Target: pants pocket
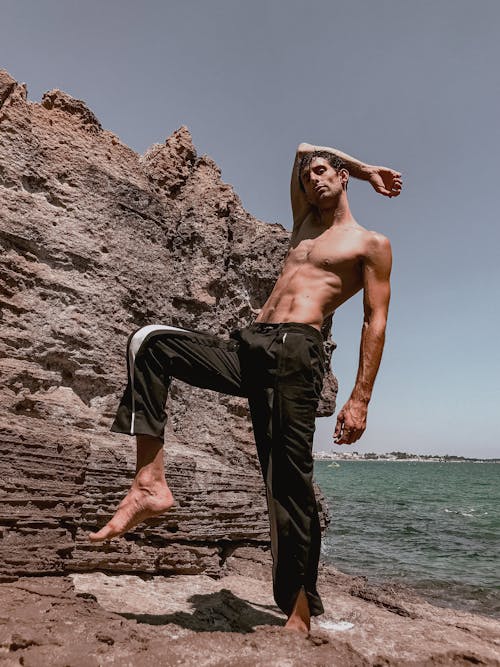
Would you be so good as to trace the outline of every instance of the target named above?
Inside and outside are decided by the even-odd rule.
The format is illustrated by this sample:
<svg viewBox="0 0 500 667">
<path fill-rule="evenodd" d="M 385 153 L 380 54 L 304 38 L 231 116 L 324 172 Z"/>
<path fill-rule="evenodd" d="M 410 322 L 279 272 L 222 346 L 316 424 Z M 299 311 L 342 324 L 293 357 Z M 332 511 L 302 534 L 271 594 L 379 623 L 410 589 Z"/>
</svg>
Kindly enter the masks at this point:
<svg viewBox="0 0 500 667">
<path fill-rule="evenodd" d="M 288 332 L 283 335 L 281 342 L 280 360 L 278 376 L 281 382 L 287 384 L 298 385 L 304 388 L 313 384 L 313 372 L 311 358 L 308 348 L 309 343 L 303 334 L 295 332 Z"/>
</svg>

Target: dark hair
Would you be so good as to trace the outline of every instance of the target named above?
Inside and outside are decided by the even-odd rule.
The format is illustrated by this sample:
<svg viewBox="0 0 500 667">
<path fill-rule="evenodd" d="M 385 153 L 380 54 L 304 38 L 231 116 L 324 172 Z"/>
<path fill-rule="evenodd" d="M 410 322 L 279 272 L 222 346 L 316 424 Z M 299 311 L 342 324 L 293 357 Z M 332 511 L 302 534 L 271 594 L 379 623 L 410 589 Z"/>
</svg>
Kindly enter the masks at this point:
<svg viewBox="0 0 500 667">
<path fill-rule="evenodd" d="M 347 169 L 345 163 L 335 154 L 327 151 L 319 150 L 305 153 L 300 160 L 298 174 L 299 184 L 302 191 L 305 192 L 305 190 L 301 176 L 304 169 L 310 166 L 311 163 L 314 158 L 324 158 L 337 172 L 343 169 Z"/>
</svg>

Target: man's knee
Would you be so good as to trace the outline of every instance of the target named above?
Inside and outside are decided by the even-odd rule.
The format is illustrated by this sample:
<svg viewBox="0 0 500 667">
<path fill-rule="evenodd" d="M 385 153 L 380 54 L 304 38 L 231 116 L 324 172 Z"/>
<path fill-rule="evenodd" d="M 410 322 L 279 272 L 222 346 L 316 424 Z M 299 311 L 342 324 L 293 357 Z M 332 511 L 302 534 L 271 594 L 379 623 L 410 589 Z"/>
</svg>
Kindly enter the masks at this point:
<svg viewBox="0 0 500 667">
<path fill-rule="evenodd" d="M 126 347 L 127 353 L 130 348 L 130 345 L 132 340 L 137 333 L 141 331 L 144 327 L 139 327 L 135 329 L 134 329 L 130 335 L 128 337 Z"/>
<path fill-rule="evenodd" d="M 153 324 L 151 325 L 145 325 L 134 330 L 130 335 L 127 341 L 127 352 L 132 354 L 135 358 L 139 350 L 145 343 L 149 343 L 150 340 L 154 340 L 159 334 L 164 338 L 177 333 L 186 331 L 180 327 L 176 327 L 169 325 L 163 325 Z"/>
</svg>

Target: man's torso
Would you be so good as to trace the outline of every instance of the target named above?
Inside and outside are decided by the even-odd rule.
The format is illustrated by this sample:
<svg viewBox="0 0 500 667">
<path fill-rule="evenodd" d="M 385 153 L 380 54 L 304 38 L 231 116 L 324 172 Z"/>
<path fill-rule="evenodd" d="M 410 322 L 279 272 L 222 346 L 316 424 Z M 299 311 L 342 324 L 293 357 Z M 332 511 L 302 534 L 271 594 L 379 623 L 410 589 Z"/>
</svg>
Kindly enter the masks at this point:
<svg viewBox="0 0 500 667">
<path fill-rule="evenodd" d="M 354 222 L 331 227 L 322 232 L 312 217 L 305 220 L 293 239 L 281 272 L 271 294 L 256 319 L 263 322 L 300 322 L 309 324 L 319 329 L 324 319 L 363 287 L 363 264 L 370 238 L 374 234 Z"/>
</svg>

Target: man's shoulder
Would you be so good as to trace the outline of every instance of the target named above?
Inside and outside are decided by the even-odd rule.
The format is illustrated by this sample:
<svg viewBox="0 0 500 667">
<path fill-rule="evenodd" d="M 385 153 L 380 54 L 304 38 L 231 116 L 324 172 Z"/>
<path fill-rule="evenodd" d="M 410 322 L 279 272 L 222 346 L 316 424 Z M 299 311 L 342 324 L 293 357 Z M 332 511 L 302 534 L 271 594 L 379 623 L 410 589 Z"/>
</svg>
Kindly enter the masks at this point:
<svg viewBox="0 0 500 667">
<path fill-rule="evenodd" d="M 365 245 L 365 252 L 367 256 L 373 255 L 386 254 L 391 252 L 391 244 L 389 239 L 380 232 L 363 228 Z"/>
<path fill-rule="evenodd" d="M 367 229 L 358 223 L 356 223 L 356 227 L 353 230 L 354 234 L 352 238 L 357 238 L 356 243 L 359 258 L 368 264 L 373 264 L 391 262 L 392 258 L 392 251 L 389 239 L 383 234 L 377 231 Z"/>
<path fill-rule="evenodd" d="M 356 226 L 352 228 L 352 238 L 357 238 L 356 242 L 361 251 L 361 254 L 368 256 L 380 254 L 386 254 L 391 252 L 391 245 L 389 239 L 380 232 L 368 229 L 356 222 Z"/>
<path fill-rule="evenodd" d="M 389 239 L 384 235 L 379 232 L 366 230 L 364 249 L 364 262 L 365 267 L 376 267 L 381 270 L 386 271 L 390 273 L 392 262 L 392 251 Z"/>
</svg>

